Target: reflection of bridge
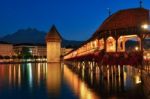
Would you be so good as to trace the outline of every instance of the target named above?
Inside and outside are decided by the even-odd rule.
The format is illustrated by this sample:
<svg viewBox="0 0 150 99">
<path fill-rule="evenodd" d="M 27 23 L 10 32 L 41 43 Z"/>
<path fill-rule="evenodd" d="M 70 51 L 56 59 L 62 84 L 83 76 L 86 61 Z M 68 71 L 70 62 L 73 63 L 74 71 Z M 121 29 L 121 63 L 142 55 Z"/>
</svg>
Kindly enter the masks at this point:
<svg viewBox="0 0 150 99">
<path fill-rule="evenodd" d="M 65 60 L 75 60 L 79 61 L 83 60 L 92 61 L 96 61 L 102 64 L 141 64 L 143 59 L 143 49 L 144 47 L 143 42 L 145 38 L 150 37 L 150 34 L 148 30 L 147 29 L 149 28 L 148 25 L 150 22 L 149 10 L 141 8 L 136 8 L 134 9 L 122 10 L 114 14 L 107 18 L 104 22 L 92 36 L 92 37 L 85 42 L 78 48 L 72 51 L 66 55 L 64 57 Z M 133 49 L 127 50 L 125 45 L 128 40 L 130 40 L 133 39 L 137 41 L 138 43 L 138 45 Z"/>
</svg>

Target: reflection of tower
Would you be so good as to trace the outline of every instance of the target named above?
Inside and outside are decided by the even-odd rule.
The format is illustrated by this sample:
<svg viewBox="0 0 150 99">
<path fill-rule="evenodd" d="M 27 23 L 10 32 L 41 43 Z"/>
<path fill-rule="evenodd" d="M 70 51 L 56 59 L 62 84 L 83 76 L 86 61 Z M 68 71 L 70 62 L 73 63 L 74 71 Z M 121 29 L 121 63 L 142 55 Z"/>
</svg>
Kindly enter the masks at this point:
<svg viewBox="0 0 150 99">
<path fill-rule="evenodd" d="M 67 66 L 68 65 L 64 65 L 64 78 L 67 82 L 70 88 L 74 91 L 75 95 L 79 95 L 79 99 L 100 99 L 100 97 L 91 90 L 89 89 L 91 88 L 87 87 L 87 84 L 79 78 L 77 74 L 73 73 Z"/>
<path fill-rule="evenodd" d="M 52 27 L 48 33 L 46 37 L 47 47 L 47 62 L 60 62 L 61 48 L 61 37 L 55 26 L 52 26 Z"/>
<path fill-rule="evenodd" d="M 48 63 L 47 68 L 47 88 L 49 93 L 55 94 L 59 94 L 61 83 L 61 67 L 60 63 Z"/>
</svg>

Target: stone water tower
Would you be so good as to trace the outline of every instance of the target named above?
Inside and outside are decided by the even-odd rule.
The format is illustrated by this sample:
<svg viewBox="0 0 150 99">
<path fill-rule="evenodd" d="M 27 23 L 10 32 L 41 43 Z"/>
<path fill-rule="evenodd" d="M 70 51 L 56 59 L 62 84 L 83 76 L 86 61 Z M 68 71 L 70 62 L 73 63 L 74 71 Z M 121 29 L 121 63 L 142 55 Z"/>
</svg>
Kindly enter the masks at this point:
<svg viewBox="0 0 150 99">
<path fill-rule="evenodd" d="M 54 25 L 53 25 L 49 32 L 48 32 L 46 37 L 47 49 L 47 61 L 48 63 L 55 62 L 60 62 L 61 50 L 61 40 L 62 40 L 61 36 Z"/>
</svg>

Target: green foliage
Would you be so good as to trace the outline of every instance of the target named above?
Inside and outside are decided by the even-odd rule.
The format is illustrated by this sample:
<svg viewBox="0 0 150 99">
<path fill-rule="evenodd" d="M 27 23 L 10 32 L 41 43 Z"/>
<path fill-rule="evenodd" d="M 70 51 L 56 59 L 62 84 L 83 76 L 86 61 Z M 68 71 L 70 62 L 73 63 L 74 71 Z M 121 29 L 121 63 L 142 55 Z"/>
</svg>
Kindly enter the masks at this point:
<svg viewBox="0 0 150 99">
<path fill-rule="evenodd" d="M 17 56 L 14 55 L 10 58 L 14 59 L 17 59 Z"/>
<path fill-rule="evenodd" d="M 44 58 L 47 58 L 47 56 L 44 56 Z"/>
<path fill-rule="evenodd" d="M 29 48 L 27 47 L 23 47 L 21 53 L 22 58 L 27 59 L 32 58 L 32 53 L 31 53 Z"/>
<path fill-rule="evenodd" d="M 4 59 L 10 59 L 10 56 L 4 56 Z"/>
<path fill-rule="evenodd" d="M 20 55 L 17 56 L 18 59 L 22 59 L 22 56 Z"/>
<path fill-rule="evenodd" d="M 4 57 L 0 55 L 0 59 L 4 59 Z"/>
<path fill-rule="evenodd" d="M 38 56 L 34 56 L 34 59 L 38 59 Z"/>
</svg>

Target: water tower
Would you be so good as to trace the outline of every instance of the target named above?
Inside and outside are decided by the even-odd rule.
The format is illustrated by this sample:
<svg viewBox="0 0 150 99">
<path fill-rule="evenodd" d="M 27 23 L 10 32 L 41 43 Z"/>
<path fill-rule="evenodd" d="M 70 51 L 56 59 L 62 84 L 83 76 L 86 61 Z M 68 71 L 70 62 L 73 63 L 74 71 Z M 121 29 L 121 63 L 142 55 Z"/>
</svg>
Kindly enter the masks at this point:
<svg viewBox="0 0 150 99">
<path fill-rule="evenodd" d="M 60 34 L 57 30 L 55 26 L 53 25 L 49 32 L 48 32 L 46 37 L 47 49 L 47 61 L 48 63 L 55 62 L 60 62 L 61 50 L 61 41 L 62 39 Z"/>
</svg>

